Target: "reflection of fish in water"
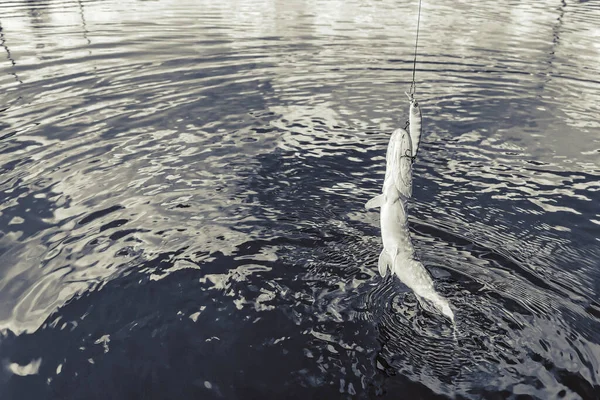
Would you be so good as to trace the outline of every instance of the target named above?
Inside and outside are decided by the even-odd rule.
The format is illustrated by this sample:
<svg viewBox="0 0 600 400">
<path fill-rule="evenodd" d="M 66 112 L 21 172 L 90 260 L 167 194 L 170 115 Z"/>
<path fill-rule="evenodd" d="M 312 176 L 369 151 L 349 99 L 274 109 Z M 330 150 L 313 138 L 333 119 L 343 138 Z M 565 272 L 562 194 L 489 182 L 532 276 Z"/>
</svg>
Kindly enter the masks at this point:
<svg viewBox="0 0 600 400">
<path fill-rule="evenodd" d="M 367 202 L 365 207 L 369 209 L 380 207 L 381 233 L 383 245 L 383 249 L 379 257 L 379 271 L 382 277 L 386 275 L 388 268 L 407 286 L 416 294 L 421 304 L 426 308 L 429 303 L 444 315 L 454 321 L 454 316 L 447 300 L 442 297 L 435 291 L 432 278 L 421 262 L 415 259 L 415 251 L 410 236 L 406 209 L 408 200 L 412 195 L 412 157 L 417 153 L 417 147 L 413 148 L 411 137 L 405 129 L 398 129 L 393 132 L 389 142 L 386 157 L 386 171 L 382 193 Z M 419 135 L 416 139 L 417 146 L 419 141 L 420 129 L 420 123 L 418 128 Z M 420 122 L 420 108 L 418 117 Z M 411 112 L 413 106 L 411 101 Z"/>
</svg>

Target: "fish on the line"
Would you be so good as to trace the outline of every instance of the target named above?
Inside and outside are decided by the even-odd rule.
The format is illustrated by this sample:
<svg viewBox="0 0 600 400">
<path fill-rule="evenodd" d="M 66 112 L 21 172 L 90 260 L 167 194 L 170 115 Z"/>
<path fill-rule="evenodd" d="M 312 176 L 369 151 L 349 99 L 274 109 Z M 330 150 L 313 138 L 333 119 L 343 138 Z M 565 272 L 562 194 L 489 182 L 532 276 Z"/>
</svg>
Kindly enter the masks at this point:
<svg viewBox="0 0 600 400">
<path fill-rule="evenodd" d="M 412 155 L 413 159 L 416 158 L 422 132 L 422 115 L 420 107 L 418 101 L 414 97 L 414 95 L 405 92 L 408 98 L 410 103 L 409 114 L 409 130 L 411 138 L 412 144 Z"/>
<path fill-rule="evenodd" d="M 383 244 L 383 249 L 380 254 L 378 262 L 379 273 L 382 277 L 386 276 L 388 269 L 394 274 L 409 288 L 414 292 L 422 305 L 428 310 L 430 305 L 454 322 L 454 315 L 447 300 L 438 294 L 435 290 L 432 278 L 421 262 L 417 259 L 410 235 L 408 224 L 407 203 L 412 194 L 412 163 L 417 153 L 421 134 L 421 112 L 418 102 L 411 97 L 409 134 L 405 129 L 397 129 L 393 132 L 388 145 L 386 156 L 386 169 L 382 193 L 368 201 L 365 206 L 367 210 L 375 208 L 380 208 L 381 235 Z"/>
</svg>

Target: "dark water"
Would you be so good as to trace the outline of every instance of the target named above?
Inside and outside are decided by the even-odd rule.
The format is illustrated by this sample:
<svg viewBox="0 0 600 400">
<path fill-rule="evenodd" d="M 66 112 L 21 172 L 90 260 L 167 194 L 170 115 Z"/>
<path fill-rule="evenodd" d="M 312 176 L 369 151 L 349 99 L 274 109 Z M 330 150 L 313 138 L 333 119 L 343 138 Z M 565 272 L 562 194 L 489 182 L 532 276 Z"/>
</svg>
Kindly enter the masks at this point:
<svg viewBox="0 0 600 400">
<path fill-rule="evenodd" d="M 423 3 L 416 91 L 424 112 L 425 133 L 415 170 L 410 222 L 417 252 L 434 277 L 437 290 L 449 299 L 457 316 L 456 331 L 447 320 L 422 310 L 411 292 L 396 279 L 380 279 L 376 264 L 381 247 L 378 214 L 364 211 L 364 202 L 381 190 L 387 135 L 406 120 L 417 9 L 416 1 L 259 0 L 205 1 L 181 0 L 2 0 L 0 7 L 0 223 L 0 399 L 181 399 L 380 398 L 384 399 L 453 398 L 600 398 L 600 4 L 595 1 L 474 2 L 447 0 Z"/>
</svg>

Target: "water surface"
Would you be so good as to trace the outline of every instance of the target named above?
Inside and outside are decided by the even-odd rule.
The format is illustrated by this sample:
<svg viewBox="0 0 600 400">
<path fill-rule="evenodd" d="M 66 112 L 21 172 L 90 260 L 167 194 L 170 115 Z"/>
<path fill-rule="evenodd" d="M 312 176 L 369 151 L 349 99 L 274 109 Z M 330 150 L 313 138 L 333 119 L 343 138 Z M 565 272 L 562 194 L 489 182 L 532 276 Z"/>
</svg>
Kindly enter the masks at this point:
<svg viewBox="0 0 600 400">
<path fill-rule="evenodd" d="M 410 225 L 417 252 L 434 277 L 437 290 L 452 302 L 457 326 L 420 308 L 413 294 L 396 279 L 378 277 L 377 260 L 381 247 L 378 213 L 364 211 L 364 203 L 381 190 L 388 133 L 406 121 L 418 3 L 406 1 L 239 0 L 222 2 L 181 0 L 11 0 L 0 4 L 0 207 L 0 397 L 8 399 L 251 398 L 598 398 L 600 394 L 600 101 L 600 6 L 592 1 L 473 2 L 449 0 L 423 2 L 417 77 L 417 96 L 423 109 L 425 131 L 414 173 Z"/>
</svg>

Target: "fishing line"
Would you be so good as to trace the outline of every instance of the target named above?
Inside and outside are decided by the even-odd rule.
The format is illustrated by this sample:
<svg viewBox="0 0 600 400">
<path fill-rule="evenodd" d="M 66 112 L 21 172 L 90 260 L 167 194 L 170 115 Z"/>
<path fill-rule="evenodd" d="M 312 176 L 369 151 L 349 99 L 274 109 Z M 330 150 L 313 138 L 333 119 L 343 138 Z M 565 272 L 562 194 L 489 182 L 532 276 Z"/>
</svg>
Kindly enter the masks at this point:
<svg viewBox="0 0 600 400">
<path fill-rule="evenodd" d="M 15 62 L 7 45 L 6 46 L 6 41 L 4 33 L 4 29 L 0 22 L 0 46 L 4 48 L 7 54 L 7 59 L 11 62 L 13 69 L 16 67 L 16 62 Z M 16 72 L 11 72 L 10 74 L 14 76 L 16 80 L 17 81 L 21 84 L 23 84 L 22 80 L 19 77 Z"/>
<path fill-rule="evenodd" d="M 411 84 L 409 94 L 410 92 L 410 97 L 412 98 L 415 92 L 416 88 L 416 83 L 415 79 L 416 69 L 417 54 L 418 42 L 419 34 L 420 22 L 421 6 L 422 0 L 419 0 L 418 16 L 417 27 L 415 45 L 414 58 L 413 67 L 412 82 Z"/>
</svg>

